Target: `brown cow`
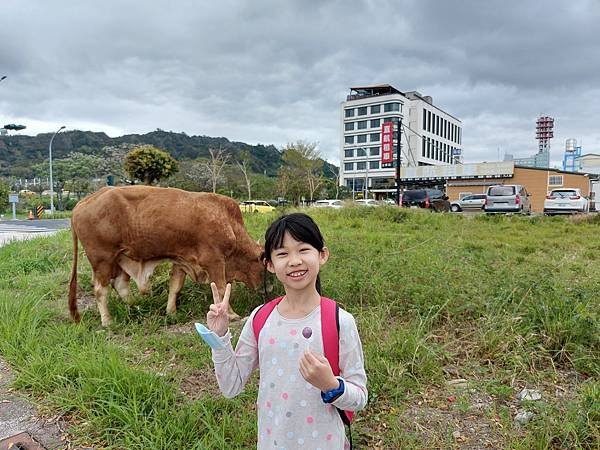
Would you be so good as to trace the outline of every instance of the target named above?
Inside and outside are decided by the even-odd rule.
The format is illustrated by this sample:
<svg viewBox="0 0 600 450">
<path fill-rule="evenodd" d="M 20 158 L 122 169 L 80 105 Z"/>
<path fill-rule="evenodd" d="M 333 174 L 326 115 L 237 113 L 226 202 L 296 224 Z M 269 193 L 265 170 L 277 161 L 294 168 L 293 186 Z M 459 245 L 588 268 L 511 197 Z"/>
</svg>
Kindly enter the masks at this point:
<svg viewBox="0 0 600 450">
<path fill-rule="evenodd" d="M 111 283 L 121 297 L 129 300 L 129 279 L 133 278 L 142 294 L 148 291 L 150 277 L 157 265 L 166 260 L 173 261 L 166 312 L 172 315 L 176 310 L 176 298 L 183 285 L 186 274 L 196 282 L 214 281 L 222 294 L 228 281 L 241 281 L 255 289 L 262 282 L 263 266 L 260 260 L 262 249 L 247 233 L 239 206 L 234 200 L 217 194 L 190 192 L 177 189 L 145 186 L 123 187 L 106 187 L 84 199 L 74 208 L 71 222 L 73 235 L 74 257 L 69 295 L 69 306 L 71 317 L 77 323 L 80 319 L 76 301 L 78 238 L 81 243 L 92 266 L 94 291 L 103 326 L 109 325 L 111 321 L 107 305 L 107 294 Z"/>
</svg>

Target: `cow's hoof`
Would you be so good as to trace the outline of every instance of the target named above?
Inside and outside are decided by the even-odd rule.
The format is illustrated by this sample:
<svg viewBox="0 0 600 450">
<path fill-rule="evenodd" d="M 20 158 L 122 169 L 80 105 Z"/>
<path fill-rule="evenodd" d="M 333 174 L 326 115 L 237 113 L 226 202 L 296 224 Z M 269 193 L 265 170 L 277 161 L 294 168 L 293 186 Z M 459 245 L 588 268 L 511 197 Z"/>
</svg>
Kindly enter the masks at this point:
<svg viewBox="0 0 600 450">
<path fill-rule="evenodd" d="M 176 314 L 176 308 L 167 308 L 166 310 L 166 314 L 171 316 Z"/>
<path fill-rule="evenodd" d="M 101 321 L 102 327 L 107 328 L 105 327 L 109 327 L 112 323 L 112 319 L 106 319 Z"/>
</svg>

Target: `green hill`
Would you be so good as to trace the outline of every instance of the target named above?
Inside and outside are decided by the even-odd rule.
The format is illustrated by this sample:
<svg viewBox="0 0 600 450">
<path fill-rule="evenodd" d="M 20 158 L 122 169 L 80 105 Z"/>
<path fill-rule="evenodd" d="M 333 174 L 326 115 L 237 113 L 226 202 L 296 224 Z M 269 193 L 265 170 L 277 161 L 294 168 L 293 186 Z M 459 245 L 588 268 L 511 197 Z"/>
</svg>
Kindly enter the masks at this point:
<svg viewBox="0 0 600 450">
<path fill-rule="evenodd" d="M 234 160 L 238 159 L 240 154 L 245 151 L 251 155 L 251 171 L 275 177 L 278 169 L 282 164 L 281 152 L 273 145 L 252 145 L 241 142 L 233 142 L 224 137 L 194 136 L 157 129 L 156 131 L 144 134 L 131 134 L 113 138 L 102 132 L 80 131 L 76 130 L 60 133 L 55 139 L 53 145 L 53 158 L 57 159 L 66 158 L 72 151 L 87 154 L 100 154 L 103 147 L 125 144 L 150 144 L 167 152 L 178 160 L 190 160 L 209 156 L 208 149 L 221 147 L 231 151 Z M 31 167 L 48 158 L 48 146 L 52 133 L 43 133 L 36 136 L 18 135 L 0 136 L 0 176 L 33 177 Z M 332 176 L 326 162 L 324 170 L 326 176 Z"/>
</svg>

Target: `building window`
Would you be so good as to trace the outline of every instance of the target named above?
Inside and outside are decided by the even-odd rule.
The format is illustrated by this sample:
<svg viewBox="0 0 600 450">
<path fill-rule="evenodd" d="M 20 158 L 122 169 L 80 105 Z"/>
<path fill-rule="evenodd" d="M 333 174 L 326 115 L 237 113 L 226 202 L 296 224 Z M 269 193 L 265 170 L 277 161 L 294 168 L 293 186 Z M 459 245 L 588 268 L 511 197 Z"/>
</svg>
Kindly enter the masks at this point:
<svg viewBox="0 0 600 450">
<path fill-rule="evenodd" d="M 347 171 L 353 171 L 354 169 L 354 163 L 345 163 L 344 166 L 344 170 Z"/>
<path fill-rule="evenodd" d="M 550 175 L 549 178 L 548 185 L 551 186 L 562 186 L 563 184 L 563 176 L 561 175 Z"/>
<path fill-rule="evenodd" d="M 422 156 L 425 157 L 426 155 L 426 142 L 424 138 L 422 138 Z"/>
<path fill-rule="evenodd" d="M 346 109 L 345 112 L 345 117 L 353 117 L 354 115 L 354 108 L 350 108 L 352 109 Z"/>
<path fill-rule="evenodd" d="M 360 148 L 358 149 L 357 150 L 357 157 L 364 157 L 366 156 L 366 152 L 364 148 Z"/>
<path fill-rule="evenodd" d="M 345 144 L 353 144 L 354 142 L 354 136 L 345 136 Z"/>
<path fill-rule="evenodd" d="M 426 129 L 426 125 L 427 111 L 426 109 L 423 109 L 422 125 L 423 129 Z"/>
<path fill-rule="evenodd" d="M 345 131 L 350 131 L 354 130 L 354 122 L 347 122 L 349 123 L 345 123 Z"/>
<path fill-rule="evenodd" d="M 364 121 L 358 121 L 357 124 L 357 129 L 362 130 L 367 128 L 367 122 L 366 120 Z"/>
<path fill-rule="evenodd" d="M 359 109 L 358 107 L 357 115 L 360 116 L 367 115 L 367 107 L 360 107 Z"/>
<path fill-rule="evenodd" d="M 369 161 L 369 169 L 379 169 L 379 161 Z"/>
<path fill-rule="evenodd" d="M 357 165 L 357 170 L 366 170 L 366 162 L 364 161 L 360 162 L 357 162 L 356 167 Z"/>
<path fill-rule="evenodd" d="M 357 138 L 357 143 L 366 143 L 367 141 L 367 135 L 365 134 L 361 135 L 358 135 Z"/>
<path fill-rule="evenodd" d="M 380 105 L 375 105 L 371 106 L 371 114 L 375 114 L 380 113 Z"/>
<path fill-rule="evenodd" d="M 350 158 L 354 157 L 354 150 L 352 149 L 345 149 L 345 158 Z"/>
<path fill-rule="evenodd" d="M 391 122 L 395 124 L 393 125 L 398 125 L 399 119 L 398 117 L 388 117 L 383 119 L 385 124 L 386 123 Z"/>
<path fill-rule="evenodd" d="M 380 151 L 379 147 L 371 147 L 370 150 L 370 156 L 378 156 Z"/>
<path fill-rule="evenodd" d="M 399 112 L 400 110 L 400 103 L 388 103 L 384 104 L 384 112 L 394 112 L 392 111 Z"/>
<path fill-rule="evenodd" d="M 371 133 L 370 136 L 370 142 L 379 142 L 380 140 L 380 133 Z"/>
<path fill-rule="evenodd" d="M 431 132 L 431 115 L 432 115 L 431 111 L 428 110 L 427 113 L 427 118 L 428 116 L 427 123 L 427 131 L 430 132 Z"/>
<path fill-rule="evenodd" d="M 371 120 L 371 128 L 376 128 L 380 127 L 380 119 L 373 119 L 375 120 Z"/>
</svg>

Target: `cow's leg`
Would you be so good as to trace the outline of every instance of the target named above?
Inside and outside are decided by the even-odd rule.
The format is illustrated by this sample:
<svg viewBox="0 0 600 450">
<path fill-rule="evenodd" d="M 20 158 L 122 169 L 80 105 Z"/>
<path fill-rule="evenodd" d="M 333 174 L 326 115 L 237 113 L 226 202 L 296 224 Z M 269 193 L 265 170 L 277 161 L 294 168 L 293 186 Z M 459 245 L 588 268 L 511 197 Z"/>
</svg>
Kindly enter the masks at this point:
<svg viewBox="0 0 600 450">
<path fill-rule="evenodd" d="M 107 304 L 107 300 L 112 272 L 110 264 L 104 262 L 92 267 L 94 274 L 93 273 L 94 292 L 101 319 L 102 326 L 106 327 L 110 325 L 111 319 Z"/>
<path fill-rule="evenodd" d="M 116 277 L 118 272 L 118 267 L 112 263 L 110 257 L 107 255 L 94 255 L 97 257 L 90 260 L 93 274 L 92 279 L 94 286 L 94 293 L 100 314 L 100 318 L 103 327 L 109 326 L 112 320 L 108 311 L 108 293 L 110 286 L 110 280 Z"/>
<path fill-rule="evenodd" d="M 173 264 L 171 272 L 169 286 L 168 301 L 166 311 L 167 314 L 175 314 L 176 310 L 176 301 L 178 293 L 180 292 L 184 284 L 186 274 L 182 267 L 176 264 Z"/>
<path fill-rule="evenodd" d="M 114 289 L 115 289 L 120 297 L 128 303 L 130 304 L 132 300 L 130 293 L 130 287 L 129 285 L 130 277 L 125 271 L 121 270 L 118 276 L 114 279 L 113 284 Z"/>
</svg>

